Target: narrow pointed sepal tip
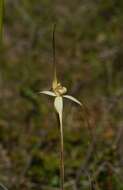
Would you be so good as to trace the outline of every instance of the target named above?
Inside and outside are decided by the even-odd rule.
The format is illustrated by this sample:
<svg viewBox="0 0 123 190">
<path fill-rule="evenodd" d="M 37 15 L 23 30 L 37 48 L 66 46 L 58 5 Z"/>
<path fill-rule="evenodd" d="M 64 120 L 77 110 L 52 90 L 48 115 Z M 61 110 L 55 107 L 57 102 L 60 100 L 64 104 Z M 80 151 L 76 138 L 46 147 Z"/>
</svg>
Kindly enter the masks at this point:
<svg viewBox="0 0 123 190">
<path fill-rule="evenodd" d="M 63 97 L 64 97 L 71 100 L 76 103 L 80 105 L 81 107 L 82 105 L 82 103 L 78 100 L 72 96 L 68 95 L 64 95 Z"/>
<path fill-rule="evenodd" d="M 39 94 L 45 94 L 46 95 L 55 97 L 56 96 L 54 92 L 50 91 L 40 91 Z"/>
</svg>

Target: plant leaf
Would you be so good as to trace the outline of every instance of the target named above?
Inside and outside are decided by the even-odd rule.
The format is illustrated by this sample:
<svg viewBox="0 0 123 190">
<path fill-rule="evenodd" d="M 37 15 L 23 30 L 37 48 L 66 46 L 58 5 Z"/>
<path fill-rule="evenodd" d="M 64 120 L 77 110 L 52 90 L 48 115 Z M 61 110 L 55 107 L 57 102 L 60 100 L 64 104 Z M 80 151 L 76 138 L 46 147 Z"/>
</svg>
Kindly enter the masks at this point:
<svg viewBox="0 0 123 190">
<path fill-rule="evenodd" d="M 56 96 L 54 92 L 50 91 L 41 91 L 38 93 L 43 94 L 55 97 Z"/>
<path fill-rule="evenodd" d="M 57 96 L 55 99 L 54 104 L 56 110 L 59 115 L 60 124 L 62 127 L 62 119 L 63 105 L 63 98 L 61 96 Z"/>
<path fill-rule="evenodd" d="M 81 107 L 82 105 L 82 103 L 72 96 L 68 95 L 64 95 L 63 97 L 64 97 L 71 100 L 76 103 L 80 105 Z"/>
</svg>

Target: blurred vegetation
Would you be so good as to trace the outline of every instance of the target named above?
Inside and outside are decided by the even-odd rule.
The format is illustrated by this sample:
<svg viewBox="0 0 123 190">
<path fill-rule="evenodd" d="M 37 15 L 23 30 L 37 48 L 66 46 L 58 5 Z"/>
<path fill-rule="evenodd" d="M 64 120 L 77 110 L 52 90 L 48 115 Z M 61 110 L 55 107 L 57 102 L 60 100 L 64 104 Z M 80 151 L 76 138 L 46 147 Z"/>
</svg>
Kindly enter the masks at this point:
<svg viewBox="0 0 123 190">
<path fill-rule="evenodd" d="M 65 160 L 65 173 L 66 189 L 76 190 L 89 190 L 90 181 L 93 190 L 123 190 L 123 105 L 123 26 L 123 0 L 109 0 L 78 0 L 74 1 L 66 0 L 56 0 L 52 1 L 48 0 L 6 0 L 5 8 L 4 29 L 4 42 L 0 57 L 0 182 L 11 190 L 32 190 L 30 189 L 53 190 L 58 189 L 59 185 L 59 136 L 55 114 L 52 110 L 53 102 L 52 98 L 48 98 L 38 95 L 38 91 L 50 88 L 52 76 L 52 26 L 55 21 L 57 23 L 56 42 L 57 61 L 58 65 L 57 69 L 60 79 L 70 89 L 69 93 L 77 97 L 86 104 L 87 110 L 81 109 L 69 102 L 65 101 L 64 122 Z"/>
<path fill-rule="evenodd" d="M 4 5 L 4 0 L 1 0 L 0 3 L 0 44 L 1 46 L 1 42 L 3 30 L 3 19 Z"/>
</svg>

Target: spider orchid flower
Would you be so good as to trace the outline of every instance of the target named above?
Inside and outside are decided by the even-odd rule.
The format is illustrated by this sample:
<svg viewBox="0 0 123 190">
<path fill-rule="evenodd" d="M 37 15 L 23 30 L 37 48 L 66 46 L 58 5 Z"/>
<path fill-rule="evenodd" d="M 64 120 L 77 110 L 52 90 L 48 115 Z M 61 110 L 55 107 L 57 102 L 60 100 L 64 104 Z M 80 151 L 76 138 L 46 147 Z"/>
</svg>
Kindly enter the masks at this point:
<svg viewBox="0 0 123 190">
<path fill-rule="evenodd" d="M 70 95 L 65 94 L 67 93 L 67 88 L 61 85 L 61 83 L 59 83 L 55 80 L 52 85 L 52 91 L 40 91 L 39 93 L 47 95 L 54 97 L 55 97 L 54 104 L 54 106 L 59 115 L 59 119 L 61 120 L 62 119 L 63 103 L 63 98 L 66 98 L 80 105 L 81 106 L 82 106 L 81 102 L 77 100 L 77 99 Z"/>
<path fill-rule="evenodd" d="M 38 93 L 43 94 L 54 97 L 55 98 L 54 101 L 54 106 L 59 117 L 60 133 L 60 139 L 61 149 L 60 147 L 61 159 L 60 169 L 61 177 L 61 190 L 64 190 L 64 148 L 63 131 L 62 117 L 63 111 L 63 98 L 65 98 L 69 99 L 78 104 L 81 106 L 82 106 L 81 102 L 79 101 L 75 98 L 70 95 L 65 94 L 67 93 L 67 88 L 61 85 L 62 84 L 58 82 L 56 73 L 56 69 L 55 54 L 55 40 L 54 35 L 55 31 L 55 27 L 54 25 L 53 38 L 53 51 L 54 49 L 53 53 L 54 57 L 53 72 L 54 70 L 53 78 L 52 87 L 52 91 L 46 91 L 48 90 L 41 91 Z"/>
</svg>

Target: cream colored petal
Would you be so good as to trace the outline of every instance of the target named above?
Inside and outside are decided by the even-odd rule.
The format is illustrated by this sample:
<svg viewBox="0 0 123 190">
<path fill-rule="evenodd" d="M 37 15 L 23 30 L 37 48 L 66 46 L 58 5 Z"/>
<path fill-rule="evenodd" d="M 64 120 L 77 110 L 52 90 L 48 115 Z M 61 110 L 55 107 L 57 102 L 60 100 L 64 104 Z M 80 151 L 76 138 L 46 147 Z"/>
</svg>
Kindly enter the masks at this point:
<svg viewBox="0 0 123 190">
<path fill-rule="evenodd" d="M 82 103 L 75 98 L 69 95 L 65 95 L 62 97 L 64 97 L 71 100 L 76 103 L 80 105 L 81 107 L 82 105 Z"/>
<path fill-rule="evenodd" d="M 54 105 L 57 112 L 59 114 L 60 124 L 62 127 L 62 119 L 63 105 L 63 98 L 60 96 L 59 96 L 55 98 Z"/>
<path fill-rule="evenodd" d="M 38 93 L 43 94 L 51 96 L 55 96 L 54 97 L 56 96 L 54 92 L 50 91 L 41 91 Z"/>
</svg>

